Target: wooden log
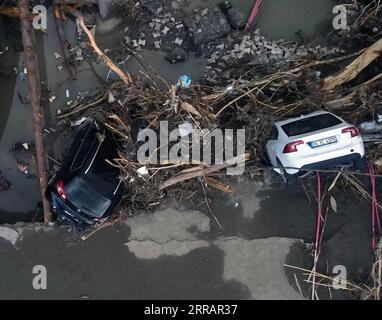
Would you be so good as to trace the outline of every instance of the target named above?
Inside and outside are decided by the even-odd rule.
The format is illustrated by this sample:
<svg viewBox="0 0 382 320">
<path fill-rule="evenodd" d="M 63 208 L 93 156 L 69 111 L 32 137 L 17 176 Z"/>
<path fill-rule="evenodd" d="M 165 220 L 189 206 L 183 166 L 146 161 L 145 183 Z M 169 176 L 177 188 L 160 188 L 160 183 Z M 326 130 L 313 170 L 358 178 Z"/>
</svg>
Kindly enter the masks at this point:
<svg viewBox="0 0 382 320">
<path fill-rule="evenodd" d="M 168 187 L 181 182 L 194 178 L 199 177 L 206 176 L 210 174 L 224 169 L 234 165 L 238 163 L 246 161 L 249 157 L 249 154 L 245 154 L 228 160 L 225 163 L 221 164 L 214 165 L 207 168 L 175 176 L 161 183 L 159 189 L 162 190 Z"/>
<path fill-rule="evenodd" d="M 37 166 L 41 196 L 43 206 L 44 218 L 45 223 L 49 222 L 51 218 L 51 214 L 50 205 L 45 193 L 47 186 L 47 170 L 45 153 L 42 134 L 42 128 L 43 110 L 40 106 L 40 94 L 38 76 L 38 71 L 35 53 L 34 52 L 32 36 L 31 15 L 29 8 L 29 0 L 18 0 L 18 6 L 20 13 L 20 20 L 22 36 L 22 40 L 25 57 L 25 63 L 28 73 L 28 90 L 32 115 L 34 137 L 35 141 Z"/>
<path fill-rule="evenodd" d="M 91 32 L 86 26 L 84 22 L 84 18 L 78 10 L 71 6 L 63 5 L 62 10 L 72 15 L 76 18 L 77 23 L 85 33 L 87 35 L 90 45 L 96 53 L 106 65 L 120 77 L 126 85 L 132 84 L 132 80 L 129 74 L 125 74 L 119 67 L 115 65 L 109 57 L 103 53 L 101 49 L 98 46 Z"/>
<path fill-rule="evenodd" d="M 226 185 L 220 181 L 216 179 L 209 177 L 205 177 L 205 180 L 207 184 L 217 189 L 226 193 L 232 193 L 233 191 L 233 189 L 228 185 Z"/>
<path fill-rule="evenodd" d="M 381 54 L 382 50 L 382 38 L 381 38 L 368 48 L 357 58 L 340 72 L 338 74 L 326 77 L 323 81 L 322 89 L 326 90 L 330 90 L 344 83 L 348 82 L 352 80 L 363 70 Z"/>
</svg>

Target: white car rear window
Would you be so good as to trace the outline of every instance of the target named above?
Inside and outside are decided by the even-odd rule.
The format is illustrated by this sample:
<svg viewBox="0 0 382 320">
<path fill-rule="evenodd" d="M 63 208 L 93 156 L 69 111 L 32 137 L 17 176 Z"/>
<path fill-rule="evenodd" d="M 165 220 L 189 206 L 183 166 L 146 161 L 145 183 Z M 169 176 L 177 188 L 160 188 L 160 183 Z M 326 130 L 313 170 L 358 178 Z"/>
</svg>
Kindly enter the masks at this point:
<svg viewBox="0 0 382 320">
<path fill-rule="evenodd" d="M 316 116 L 300 119 L 282 126 L 281 127 L 288 136 L 294 136 L 301 135 L 313 132 L 318 131 L 338 125 L 342 123 L 342 121 L 336 117 L 330 114 L 321 114 Z"/>
</svg>

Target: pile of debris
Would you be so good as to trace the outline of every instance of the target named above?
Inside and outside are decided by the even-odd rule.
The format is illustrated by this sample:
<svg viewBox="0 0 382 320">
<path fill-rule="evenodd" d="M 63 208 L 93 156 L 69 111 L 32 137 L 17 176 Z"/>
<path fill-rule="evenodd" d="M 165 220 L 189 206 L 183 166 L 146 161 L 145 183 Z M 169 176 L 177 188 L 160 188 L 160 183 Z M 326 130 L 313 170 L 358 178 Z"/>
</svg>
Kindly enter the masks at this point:
<svg viewBox="0 0 382 320">
<path fill-rule="evenodd" d="M 371 63 L 378 58 L 382 43 L 382 39 L 377 41 L 369 47 L 351 54 L 332 57 L 322 60 L 290 60 L 287 67 L 258 79 L 248 80 L 245 76 L 223 87 L 213 87 L 196 84 L 188 88 L 177 88 L 152 74 L 140 79 L 134 79 L 134 86 L 128 86 L 118 81 L 91 99 L 87 98 L 78 101 L 59 117 L 61 118 L 82 116 L 85 109 L 87 115 L 97 118 L 125 142 L 118 159 L 114 163 L 119 166 L 127 184 L 129 192 L 133 192 L 132 203 L 140 203 L 150 207 L 155 207 L 163 196 L 160 190 L 173 191 L 183 199 L 200 191 L 200 182 L 191 178 L 210 177 L 226 167 L 212 166 L 202 163 L 162 163 L 158 166 L 145 165 L 146 176 L 139 175 L 138 169 L 144 165 L 134 159 L 135 150 L 130 138 L 130 128 L 134 119 L 145 120 L 150 128 L 160 129 L 160 121 L 169 120 L 169 131 L 189 122 L 193 128 L 207 128 L 212 132 L 214 128 L 227 129 L 245 129 L 246 160 L 251 160 L 246 170 L 260 174 L 265 165 L 263 147 L 274 121 L 312 111 L 319 108 L 338 113 L 342 117 L 352 123 L 359 124 L 372 116 L 374 112 L 382 104 L 380 74 L 370 74 L 370 79 L 365 82 L 359 82 L 356 77 Z M 324 76 L 317 76 L 317 72 L 329 64 L 341 70 L 333 74 L 322 72 Z M 211 184 L 221 189 L 228 190 L 226 177 L 222 180 L 215 179 Z M 136 197 L 140 197 L 144 202 L 139 202 Z"/>
</svg>

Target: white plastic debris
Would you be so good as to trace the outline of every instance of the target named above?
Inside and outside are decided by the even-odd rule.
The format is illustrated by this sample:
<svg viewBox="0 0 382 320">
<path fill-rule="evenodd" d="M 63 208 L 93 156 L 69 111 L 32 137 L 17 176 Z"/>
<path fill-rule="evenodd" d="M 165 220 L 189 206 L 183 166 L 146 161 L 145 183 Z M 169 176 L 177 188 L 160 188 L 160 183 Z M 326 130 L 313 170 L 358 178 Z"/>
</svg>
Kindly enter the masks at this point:
<svg viewBox="0 0 382 320">
<path fill-rule="evenodd" d="M 24 74 L 27 74 L 28 73 L 27 68 L 24 68 Z"/>
<path fill-rule="evenodd" d="M 109 91 L 108 102 L 110 104 L 114 103 L 116 99 L 115 98 L 111 91 Z"/>
<path fill-rule="evenodd" d="M 61 55 L 59 53 L 55 52 L 54 51 L 54 55 L 56 59 L 62 58 L 61 57 Z"/>
<path fill-rule="evenodd" d="M 64 68 L 63 67 L 62 65 L 58 65 L 57 67 L 58 71 L 60 71 Z"/>
<path fill-rule="evenodd" d="M 82 117 L 82 118 L 76 121 L 71 123 L 71 126 L 74 127 L 80 126 L 81 124 L 85 122 L 88 118 L 86 117 Z"/>
<path fill-rule="evenodd" d="M 237 208 L 239 205 L 240 204 L 236 202 L 234 205 L 234 208 Z"/>
<path fill-rule="evenodd" d="M 193 131 L 193 127 L 192 123 L 186 122 L 184 123 L 179 125 L 178 127 L 180 136 L 183 137 L 190 135 Z"/>
<path fill-rule="evenodd" d="M 66 89 L 66 98 L 69 98 L 70 96 L 70 94 L 69 89 Z"/>
<path fill-rule="evenodd" d="M 147 177 L 149 174 L 148 170 L 146 166 L 144 166 L 138 169 L 137 170 L 138 175 L 141 177 Z"/>
<path fill-rule="evenodd" d="M 23 149 L 29 150 L 29 146 L 28 143 L 24 143 L 21 145 L 25 148 Z"/>
<path fill-rule="evenodd" d="M 49 98 L 50 103 L 53 103 L 55 101 L 56 97 L 57 96 L 53 96 Z"/>
<path fill-rule="evenodd" d="M 228 86 L 227 88 L 226 86 L 225 92 L 229 92 L 233 90 L 235 88 L 232 86 Z"/>
</svg>

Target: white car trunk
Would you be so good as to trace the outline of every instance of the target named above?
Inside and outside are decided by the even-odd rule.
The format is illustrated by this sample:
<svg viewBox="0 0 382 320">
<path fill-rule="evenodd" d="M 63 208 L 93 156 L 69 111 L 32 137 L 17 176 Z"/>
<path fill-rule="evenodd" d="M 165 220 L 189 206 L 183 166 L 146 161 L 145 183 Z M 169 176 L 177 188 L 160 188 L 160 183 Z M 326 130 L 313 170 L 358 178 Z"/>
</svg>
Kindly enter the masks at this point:
<svg viewBox="0 0 382 320">
<path fill-rule="evenodd" d="M 304 144 L 297 147 L 298 151 L 295 155 L 301 157 L 308 157 L 315 156 L 327 153 L 349 147 L 352 143 L 352 139 L 350 133 L 342 133 L 342 130 L 348 126 L 342 124 L 337 126 L 336 126 L 329 130 L 328 129 L 324 129 L 320 131 L 315 131 L 310 134 L 306 134 L 299 136 L 290 137 L 292 141 L 300 140 L 304 141 Z"/>
</svg>

